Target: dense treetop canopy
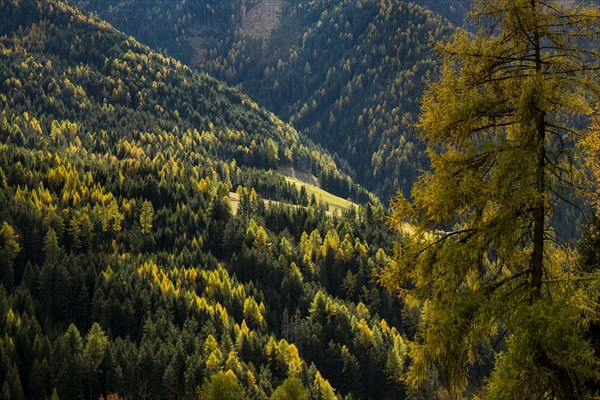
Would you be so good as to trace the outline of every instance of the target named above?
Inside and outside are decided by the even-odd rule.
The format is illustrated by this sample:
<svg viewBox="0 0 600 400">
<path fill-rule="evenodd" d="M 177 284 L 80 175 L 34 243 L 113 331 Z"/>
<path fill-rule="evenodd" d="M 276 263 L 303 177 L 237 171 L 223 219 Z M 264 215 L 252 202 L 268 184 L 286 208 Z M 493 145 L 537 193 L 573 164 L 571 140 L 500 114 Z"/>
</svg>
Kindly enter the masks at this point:
<svg viewBox="0 0 600 400">
<path fill-rule="evenodd" d="M 222 388 L 232 395 L 263 399 L 295 393 L 318 397 L 351 396 L 355 398 L 400 397 L 405 390 L 395 367 L 405 365 L 406 350 L 401 333 L 404 318 L 397 313 L 398 301 L 373 282 L 373 275 L 389 260 L 391 232 L 384 222 L 384 211 L 377 201 L 332 214 L 318 197 L 310 197 L 278 173 L 280 167 L 314 174 L 324 188 L 365 203 L 374 198 L 339 170 L 333 159 L 290 127 L 234 89 L 155 52 L 61 0 L 24 0 L 16 2 L 0 1 L 0 275 L 0 379 L 3 399 L 41 398 L 83 399 L 112 398 L 207 398 Z"/>
</svg>

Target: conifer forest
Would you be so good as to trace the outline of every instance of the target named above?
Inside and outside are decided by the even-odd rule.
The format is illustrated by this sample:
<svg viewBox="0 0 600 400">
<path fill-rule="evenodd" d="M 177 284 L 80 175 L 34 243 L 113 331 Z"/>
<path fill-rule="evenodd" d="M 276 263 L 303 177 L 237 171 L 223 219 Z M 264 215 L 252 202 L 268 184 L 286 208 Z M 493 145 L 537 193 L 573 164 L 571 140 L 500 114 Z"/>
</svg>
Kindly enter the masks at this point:
<svg viewBox="0 0 600 400">
<path fill-rule="evenodd" d="M 85 400 L 456 400 L 460 399 L 537 400 L 599 399 L 600 395 L 600 2 L 585 0 L 0 0 L 0 400 Z"/>
</svg>

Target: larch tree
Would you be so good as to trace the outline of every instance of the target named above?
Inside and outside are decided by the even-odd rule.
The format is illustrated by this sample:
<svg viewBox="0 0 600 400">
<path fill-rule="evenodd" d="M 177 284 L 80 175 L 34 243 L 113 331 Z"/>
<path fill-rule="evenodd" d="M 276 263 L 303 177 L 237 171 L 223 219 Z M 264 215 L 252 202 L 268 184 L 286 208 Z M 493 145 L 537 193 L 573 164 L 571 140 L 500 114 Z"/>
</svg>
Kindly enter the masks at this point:
<svg viewBox="0 0 600 400">
<path fill-rule="evenodd" d="M 245 398 L 245 390 L 234 373 L 230 370 L 226 372 L 219 372 L 212 375 L 208 381 L 201 387 L 199 399 L 203 400 L 236 400 Z"/>
<path fill-rule="evenodd" d="M 6 257 L 12 260 L 18 255 L 21 250 L 21 247 L 19 243 L 19 236 L 11 225 L 6 222 L 3 222 L 0 232 L 1 247 L 6 253 Z"/>
<path fill-rule="evenodd" d="M 308 390 L 304 387 L 301 381 L 296 376 L 291 376 L 284 380 L 282 384 L 274 391 L 269 400 L 309 400 L 309 394 Z"/>
<path fill-rule="evenodd" d="M 528 399 L 585 398 L 590 383 L 598 380 L 598 360 L 583 333 L 588 323 L 599 318 L 593 292 L 599 276 L 580 271 L 556 224 L 552 224 L 560 203 L 578 204 L 586 172 L 578 144 L 592 132 L 586 129 L 600 96 L 598 73 L 600 66 L 600 13 L 597 8 L 570 1 L 536 0 L 474 0 L 471 18 L 478 29 L 476 35 L 459 30 L 451 40 L 437 45 L 443 64 L 439 80 L 430 85 L 424 96 L 419 126 L 428 148 L 432 168 L 413 185 L 411 202 L 400 195 L 393 205 L 391 222 L 406 234 L 397 247 L 395 261 L 381 273 L 382 284 L 397 292 L 406 303 L 421 307 L 416 336 L 409 349 L 413 361 L 404 379 L 417 388 L 436 370 L 451 396 L 456 399 L 480 390 L 484 398 Z M 484 352 L 492 349 L 495 359 L 481 389 L 470 386 L 469 375 L 472 366 L 485 362 Z"/>
<path fill-rule="evenodd" d="M 4 221 L 0 229 L 0 282 L 7 288 L 11 288 L 14 283 L 14 260 L 21 251 L 20 240 L 19 236 L 11 225 Z"/>
<path fill-rule="evenodd" d="M 151 202 L 146 200 L 142 204 L 140 212 L 140 220 L 141 230 L 142 234 L 149 234 L 151 233 L 154 216 L 154 210 L 153 206 Z"/>
<path fill-rule="evenodd" d="M 580 144 L 580 149 L 584 155 L 583 162 L 587 173 L 584 177 L 583 180 L 586 185 L 593 188 L 600 188 L 600 113 L 597 113 L 592 120 L 588 133 L 583 139 Z M 595 218 L 600 218 L 600 191 L 595 189 L 588 198 L 589 202 L 593 209 L 596 210 Z M 586 235 L 581 239 L 586 239 Z"/>
</svg>

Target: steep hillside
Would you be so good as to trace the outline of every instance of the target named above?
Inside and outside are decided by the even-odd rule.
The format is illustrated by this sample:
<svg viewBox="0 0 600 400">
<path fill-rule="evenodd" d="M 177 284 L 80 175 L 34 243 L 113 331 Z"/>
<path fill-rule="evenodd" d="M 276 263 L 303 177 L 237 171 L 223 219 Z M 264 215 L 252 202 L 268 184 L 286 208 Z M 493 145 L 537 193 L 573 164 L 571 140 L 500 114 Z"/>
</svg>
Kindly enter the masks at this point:
<svg viewBox="0 0 600 400">
<path fill-rule="evenodd" d="M 138 1 L 116 2 L 112 0 L 78 0 L 77 3 L 86 9 L 108 20 L 117 28 L 135 37 L 140 41 L 158 51 L 176 58 L 189 65 L 202 67 L 212 56 L 210 51 L 216 48 L 230 48 L 236 37 L 245 36 L 266 40 L 270 37 L 271 33 L 282 21 L 284 0 L 229 0 L 225 1 L 203 0 L 186 1 L 182 0 L 168 1 Z"/>
<path fill-rule="evenodd" d="M 400 188 L 406 193 L 420 170 L 426 167 L 422 146 L 415 138 L 413 125 L 424 85 L 437 70 L 430 43 L 431 36 L 438 38 L 451 33 L 452 29 L 447 21 L 425 7 L 431 7 L 458 22 L 464 17 L 465 1 L 443 2 L 444 8 L 437 2 L 419 1 L 423 6 L 397 0 L 329 1 L 260 0 L 255 2 L 231 3 L 230 10 L 236 17 L 227 20 L 229 24 L 217 34 L 213 31 L 198 42 L 203 56 L 194 58 L 194 65 L 232 84 L 237 84 L 254 99 L 337 156 L 336 161 L 347 169 L 356 180 L 386 200 Z M 123 18 L 121 9 L 100 6 L 92 7 L 110 21 L 120 22 Z M 195 26 L 204 26 L 200 32 L 205 32 L 219 18 L 213 14 L 195 20 Z M 127 32 L 134 33 L 139 21 L 131 21 L 122 25 Z M 143 2 L 133 1 L 141 8 L 145 7 Z M 245 12 L 247 3 L 253 12 Z M 174 8 L 174 2 L 164 2 Z"/>
<path fill-rule="evenodd" d="M 203 0 L 186 1 L 182 0 L 156 1 L 145 1 L 81 0 L 77 2 L 86 9 L 93 12 L 110 21 L 112 25 L 157 50 L 176 58 L 189 65 L 197 59 L 196 63 L 205 60 L 206 49 L 213 47 L 225 39 L 227 44 L 232 40 L 238 26 L 240 26 L 247 9 L 246 0 L 229 0 L 225 1 Z"/>
<path fill-rule="evenodd" d="M 392 232 L 386 226 L 381 206 L 372 204 L 331 214 L 324 203 L 284 179 L 274 167 L 311 172 L 325 184 L 340 183 L 357 198 L 370 196 L 337 170 L 333 162 L 285 124 L 235 90 L 152 51 L 103 22 L 85 15 L 62 0 L 0 1 L 0 367 L 1 397 L 15 400 L 27 398 L 97 399 L 100 394 L 143 399 L 221 399 L 225 391 L 235 398 L 265 399 L 286 391 L 313 398 L 403 398 L 404 388 L 398 379 L 404 368 L 407 350 L 400 333 L 406 325 L 395 297 L 375 285 L 374 274 L 390 261 Z M 230 190 L 238 195 L 237 213 L 231 212 Z M 265 206 L 261 195 L 274 201 Z"/>
<path fill-rule="evenodd" d="M 411 0 L 415 3 L 427 8 L 450 21 L 455 25 L 470 28 L 470 22 L 468 18 L 468 14 L 471 10 L 472 0 Z"/>
<path fill-rule="evenodd" d="M 292 2 L 287 14 L 295 16 L 292 21 L 274 32 L 265 51 L 253 38 L 241 37 L 231 49 L 223 50 L 207 63 L 206 70 L 233 83 L 241 82 L 243 90 L 284 119 L 289 119 L 296 128 L 338 156 L 341 163 L 347 162 L 356 180 L 386 199 L 400 187 L 406 192 L 421 168 L 425 168 L 423 148 L 415 139 L 413 124 L 416 118 L 424 85 L 437 70 L 430 43 L 430 36 L 439 37 L 450 34 L 451 27 L 432 12 L 415 4 L 397 1 L 340 1 Z"/>
<path fill-rule="evenodd" d="M 10 82 L 5 82 L 5 89 L 15 93 L 13 102 L 24 102 L 29 95 L 38 109 L 64 111 L 64 117 L 79 124 L 82 141 L 98 123 L 98 115 L 105 115 L 102 137 L 92 139 L 97 150 L 107 150 L 116 143 L 121 152 L 135 151 L 131 149 L 123 150 L 124 143 L 140 136 L 169 135 L 176 138 L 182 136 L 186 138 L 186 144 L 205 159 L 217 156 L 222 160 L 235 160 L 238 165 L 265 168 L 290 165 L 316 176 L 325 190 L 329 190 L 345 198 L 350 197 L 360 202 L 368 201 L 368 194 L 340 172 L 332 159 L 296 133 L 293 128 L 285 124 L 237 91 L 229 88 L 204 74 L 198 75 L 180 63 L 152 52 L 135 41 L 110 30 L 107 26 L 101 24 L 95 29 L 104 35 L 89 33 L 89 46 L 81 42 L 87 38 L 57 31 L 54 27 L 38 28 L 24 39 L 28 51 L 43 51 L 45 59 L 8 77 Z M 53 89 L 61 94 L 63 84 L 73 94 L 65 103 L 60 99 L 53 100 Z M 1 28 L 0 33 L 8 32 L 19 23 L 17 18 L 9 21 Z M 33 68 L 43 75 L 32 79 L 28 76 Z M 55 74 L 62 68 L 64 63 L 66 73 Z M 41 120 L 41 126 L 48 125 L 49 121 Z"/>
</svg>

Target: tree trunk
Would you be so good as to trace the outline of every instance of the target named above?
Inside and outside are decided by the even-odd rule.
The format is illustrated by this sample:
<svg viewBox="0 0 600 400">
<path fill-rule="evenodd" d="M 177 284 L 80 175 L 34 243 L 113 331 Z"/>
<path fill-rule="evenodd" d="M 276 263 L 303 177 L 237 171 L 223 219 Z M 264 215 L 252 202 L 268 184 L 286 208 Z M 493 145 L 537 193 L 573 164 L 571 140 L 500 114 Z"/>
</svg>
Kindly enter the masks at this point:
<svg viewBox="0 0 600 400">
<path fill-rule="evenodd" d="M 536 183 L 537 197 L 533 212 L 534 223 L 533 230 L 533 251 L 531 261 L 531 287 L 533 290 L 533 298 L 538 299 L 541 294 L 543 271 L 545 212 L 545 193 L 546 189 L 545 178 L 545 166 L 546 161 L 545 146 L 545 112 L 537 107 L 533 99 L 533 104 L 536 121 L 535 143 L 536 159 L 535 177 Z M 542 73 L 542 68 L 539 30 L 536 26 L 533 36 L 533 41 L 535 56 L 535 65 L 536 75 Z M 533 18 L 536 18 L 536 0 L 531 0 Z"/>
</svg>

